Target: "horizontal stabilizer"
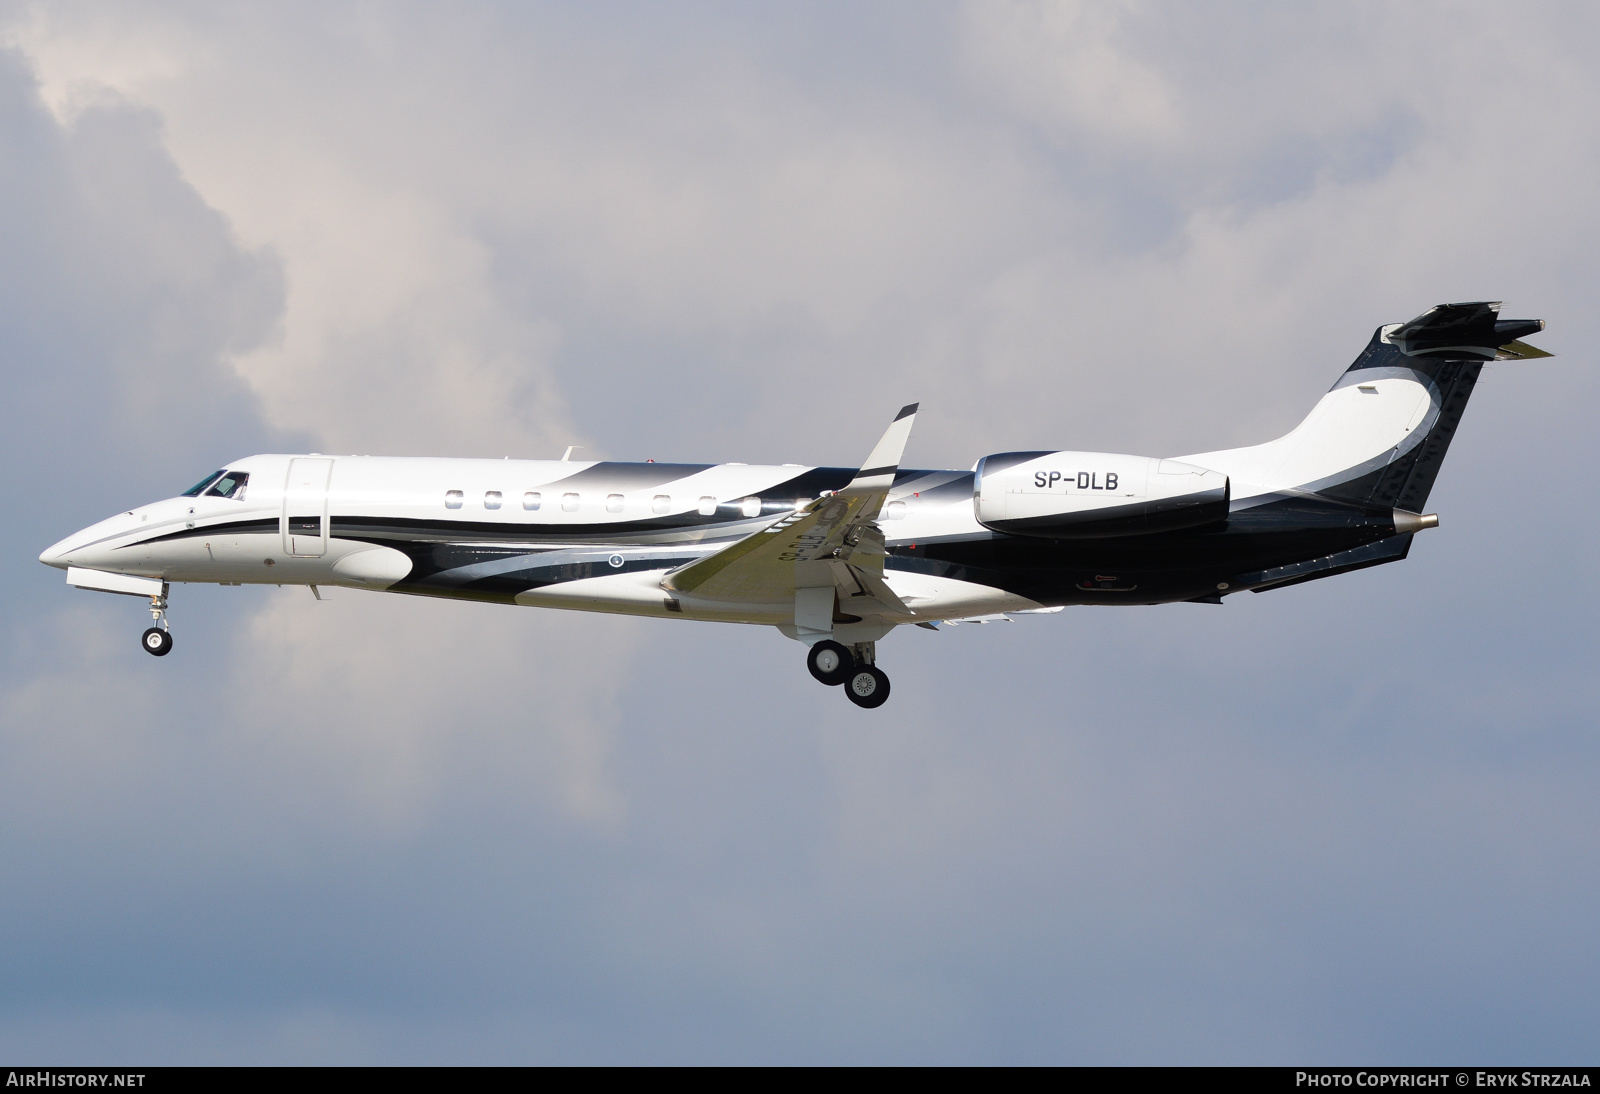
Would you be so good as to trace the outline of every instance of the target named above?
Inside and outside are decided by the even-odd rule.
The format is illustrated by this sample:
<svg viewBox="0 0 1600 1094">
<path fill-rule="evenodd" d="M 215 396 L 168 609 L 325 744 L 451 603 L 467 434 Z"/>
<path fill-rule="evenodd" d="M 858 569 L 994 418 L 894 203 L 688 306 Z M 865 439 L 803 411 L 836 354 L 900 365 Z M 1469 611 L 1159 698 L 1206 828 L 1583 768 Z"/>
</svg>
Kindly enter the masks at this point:
<svg viewBox="0 0 1600 1094">
<path fill-rule="evenodd" d="M 1495 360 L 1522 360 L 1553 357 L 1552 353 L 1545 351 L 1521 341 L 1513 341 L 1499 347 Z"/>
<path fill-rule="evenodd" d="M 1498 318 L 1500 302 L 1470 302 L 1439 305 L 1406 323 L 1384 329 L 1384 339 L 1410 357 L 1441 358 L 1521 359 L 1553 355 L 1520 342 L 1521 338 L 1545 329 L 1543 320 L 1502 320 Z"/>
</svg>

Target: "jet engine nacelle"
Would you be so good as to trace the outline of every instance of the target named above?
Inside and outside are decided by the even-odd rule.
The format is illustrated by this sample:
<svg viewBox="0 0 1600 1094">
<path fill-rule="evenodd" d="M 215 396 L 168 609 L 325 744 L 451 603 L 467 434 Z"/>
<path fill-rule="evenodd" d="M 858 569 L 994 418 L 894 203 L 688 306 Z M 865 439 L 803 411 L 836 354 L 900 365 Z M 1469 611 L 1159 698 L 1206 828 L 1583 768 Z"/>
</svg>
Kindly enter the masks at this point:
<svg viewBox="0 0 1600 1094">
<path fill-rule="evenodd" d="M 1148 534 L 1196 527 L 1226 520 L 1229 506 L 1229 481 L 1225 474 L 1172 460 L 1116 454 L 1065 451 L 1008 453 L 987 456 L 976 465 L 974 501 L 977 520 L 989 529 L 1014 534 L 1056 539 L 1102 538 Z"/>
</svg>

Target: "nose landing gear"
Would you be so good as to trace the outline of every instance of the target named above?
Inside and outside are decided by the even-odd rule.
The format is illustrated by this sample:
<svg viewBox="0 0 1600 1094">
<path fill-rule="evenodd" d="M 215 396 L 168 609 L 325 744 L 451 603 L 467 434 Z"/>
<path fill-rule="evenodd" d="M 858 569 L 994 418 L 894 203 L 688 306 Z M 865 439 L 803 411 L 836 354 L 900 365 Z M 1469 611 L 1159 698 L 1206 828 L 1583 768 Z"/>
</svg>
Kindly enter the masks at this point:
<svg viewBox="0 0 1600 1094">
<path fill-rule="evenodd" d="M 875 642 L 859 643 L 852 649 L 832 640 L 823 640 L 812 645 L 807 655 L 807 667 L 815 679 L 828 686 L 844 685 L 845 695 L 857 706 L 870 709 L 881 706 L 889 697 L 890 685 L 887 675 L 875 665 Z"/>
<path fill-rule="evenodd" d="M 165 615 L 167 605 L 166 588 L 164 584 L 160 595 L 152 596 L 150 611 L 155 624 L 143 632 L 140 643 L 146 651 L 155 656 L 164 656 L 171 651 L 173 644 L 172 636 Z"/>
</svg>

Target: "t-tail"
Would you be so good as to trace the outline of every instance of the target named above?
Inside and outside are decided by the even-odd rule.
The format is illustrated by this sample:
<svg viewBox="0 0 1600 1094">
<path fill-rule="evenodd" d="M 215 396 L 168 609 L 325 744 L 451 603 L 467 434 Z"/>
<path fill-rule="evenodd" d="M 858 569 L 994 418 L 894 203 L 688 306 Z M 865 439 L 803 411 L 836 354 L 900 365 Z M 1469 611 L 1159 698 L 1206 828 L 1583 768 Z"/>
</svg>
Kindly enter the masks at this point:
<svg viewBox="0 0 1600 1094">
<path fill-rule="evenodd" d="M 1407 323 L 1381 328 L 1334 388 L 1352 387 L 1364 397 L 1380 378 L 1399 377 L 1423 388 L 1417 405 L 1421 415 L 1397 440 L 1387 461 L 1376 467 L 1358 466 L 1334 482 L 1318 484 L 1317 492 L 1331 498 L 1419 514 L 1425 506 L 1485 361 L 1516 360 L 1552 356 L 1519 340 L 1545 328 L 1542 320 L 1499 320 L 1500 303 L 1476 302 L 1440 305 Z"/>
<path fill-rule="evenodd" d="M 1416 531 L 1435 522 L 1420 517 L 1484 363 L 1494 360 L 1518 360 L 1552 356 L 1519 340 L 1544 328 L 1542 320 L 1500 320 L 1497 302 L 1442 304 L 1408 322 L 1380 327 L 1362 353 L 1296 429 L 1280 439 L 1250 448 L 1182 457 L 1187 461 L 1229 473 L 1237 503 L 1286 493 L 1311 494 L 1373 510 L 1394 510 L 1397 531 Z"/>
</svg>

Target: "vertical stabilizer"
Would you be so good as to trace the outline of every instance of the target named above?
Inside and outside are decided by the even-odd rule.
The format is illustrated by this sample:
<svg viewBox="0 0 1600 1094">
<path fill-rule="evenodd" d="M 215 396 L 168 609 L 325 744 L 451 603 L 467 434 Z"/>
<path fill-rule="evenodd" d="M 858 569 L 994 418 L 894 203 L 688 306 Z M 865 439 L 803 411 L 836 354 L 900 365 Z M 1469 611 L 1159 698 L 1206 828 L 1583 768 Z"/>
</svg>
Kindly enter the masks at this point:
<svg viewBox="0 0 1600 1094">
<path fill-rule="evenodd" d="M 1420 405 L 1404 436 L 1400 436 L 1380 467 L 1350 469 L 1355 472 L 1342 480 L 1318 485 L 1315 492 L 1331 498 L 1411 512 L 1422 512 L 1485 362 L 1551 356 L 1518 340 L 1545 327 L 1541 320 L 1499 320 L 1497 301 L 1440 305 L 1409 322 L 1381 328 L 1335 386 L 1334 391 L 1351 387 L 1364 394 L 1386 377 L 1406 377 L 1421 385 L 1427 395 L 1427 405 Z"/>
<path fill-rule="evenodd" d="M 1550 355 L 1519 340 L 1545 326 L 1541 320 L 1498 320 L 1498 302 L 1441 305 L 1407 323 L 1381 327 L 1355 361 L 1294 431 L 1276 440 L 1248 448 L 1176 457 L 1186 462 L 1229 474 L 1235 501 L 1279 493 L 1313 493 L 1368 508 L 1419 513 L 1423 509 L 1484 363 Z"/>
</svg>

